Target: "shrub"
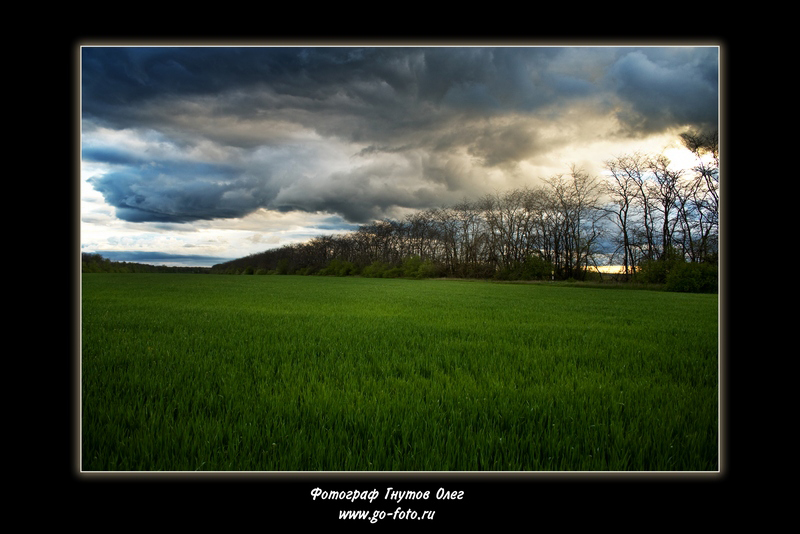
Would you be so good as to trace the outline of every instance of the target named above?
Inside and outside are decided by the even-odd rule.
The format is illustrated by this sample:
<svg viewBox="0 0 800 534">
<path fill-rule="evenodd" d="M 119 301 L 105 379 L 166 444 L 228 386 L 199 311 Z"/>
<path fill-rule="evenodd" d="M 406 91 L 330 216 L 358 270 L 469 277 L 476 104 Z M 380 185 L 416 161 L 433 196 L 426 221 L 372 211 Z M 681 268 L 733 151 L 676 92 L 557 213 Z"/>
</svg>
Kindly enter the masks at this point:
<svg viewBox="0 0 800 534">
<path fill-rule="evenodd" d="M 692 263 L 694 262 L 675 265 L 666 276 L 665 286 L 665 290 L 675 292 L 712 293 L 718 291 L 718 269 L 717 265 L 708 263 Z"/>
<path fill-rule="evenodd" d="M 287 258 L 283 258 L 278 261 L 277 269 L 277 274 L 285 275 L 289 274 L 289 261 Z"/>
<path fill-rule="evenodd" d="M 493 266 L 489 264 L 477 263 L 472 263 L 459 266 L 456 271 L 456 275 L 465 278 L 479 278 L 486 279 L 494 277 L 497 274 Z"/>
<path fill-rule="evenodd" d="M 351 262 L 342 260 L 338 258 L 335 258 L 324 268 L 319 271 L 319 274 L 331 276 L 345 276 L 358 274 L 358 268 Z"/>
<path fill-rule="evenodd" d="M 402 267 L 393 267 L 383 272 L 383 278 L 398 278 L 404 276 L 404 271 Z"/>
<path fill-rule="evenodd" d="M 327 276 L 333 276 L 337 275 L 339 270 L 341 261 L 339 259 L 335 259 L 330 262 L 323 268 L 319 272 L 320 275 Z"/>
<path fill-rule="evenodd" d="M 531 255 L 526 257 L 524 261 L 499 270 L 492 276 L 496 279 L 503 280 L 541 280 L 549 277 L 553 269 L 552 264 L 535 255 Z"/>
<path fill-rule="evenodd" d="M 441 269 L 433 261 L 429 260 L 424 260 L 417 270 L 416 278 L 432 278 L 442 276 Z"/>
<path fill-rule="evenodd" d="M 636 276 L 637 281 L 648 284 L 665 284 L 668 276 L 671 271 L 686 263 L 685 259 L 682 253 L 674 248 L 669 248 L 659 259 L 648 259 L 642 260 L 639 264 Z"/>
<path fill-rule="evenodd" d="M 549 262 L 536 255 L 530 255 L 526 257 L 522 267 L 521 278 L 529 280 L 541 280 L 549 277 L 553 269 L 553 265 Z"/>
<path fill-rule="evenodd" d="M 509 267 L 505 267 L 496 271 L 493 277 L 498 280 L 508 281 L 512 280 L 516 280 L 519 278 L 519 274 L 518 270 Z"/>
<path fill-rule="evenodd" d="M 410 277 L 416 277 L 419 270 L 422 264 L 422 259 L 418 256 L 414 255 L 409 257 L 404 260 L 402 264 L 403 276 Z"/>
<path fill-rule="evenodd" d="M 441 270 L 432 260 L 422 260 L 421 257 L 415 255 L 405 259 L 400 268 L 402 272 L 401 276 L 420 279 L 441 276 Z"/>
<path fill-rule="evenodd" d="M 315 275 L 320 274 L 321 268 L 320 266 L 315 264 L 316 265 L 310 265 L 306 267 L 300 271 L 298 271 L 299 274 L 308 275 Z"/>
<path fill-rule="evenodd" d="M 666 261 L 662 261 L 649 259 L 641 261 L 636 272 L 635 278 L 639 282 L 647 284 L 665 284 L 670 265 Z"/>
<path fill-rule="evenodd" d="M 388 265 L 376 260 L 371 264 L 365 267 L 362 271 L 362 276 L 373 278 L 379 278 L 383 276 L 384 271 L 386 271 L 389 267 Z"/>
</svg>

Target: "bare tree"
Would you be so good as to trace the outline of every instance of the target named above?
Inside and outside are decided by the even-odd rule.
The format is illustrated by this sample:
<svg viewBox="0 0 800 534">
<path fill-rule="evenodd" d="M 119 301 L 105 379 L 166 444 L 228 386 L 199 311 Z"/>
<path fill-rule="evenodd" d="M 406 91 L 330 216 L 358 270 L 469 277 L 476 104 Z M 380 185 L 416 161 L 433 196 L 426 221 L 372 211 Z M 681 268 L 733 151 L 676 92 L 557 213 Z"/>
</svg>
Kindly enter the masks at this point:
<svg viewBox="0 0 800 534">
<path fill-rule="evenodd" d="M 615 177 L 619 176 L 616 187 L 620 189 L 620 183 L 626 183 L 626 197 L 631 199 L 627 212 L 627 232 L 626 236 L 634 266 L 642 259 L 659 259 L 661 251 L 657 238 L 659 235 L 657 217 L 658 212 L 656 189 L 653 184 L 651 164 L 653 158 L 637 152 L 632 154 L 619 156 L 606 162 L 607 167 Z"/>
<path fill-rule="evenodd" d="M 569 175 L 557 175 L 545 181 L 552 196 L 553 205 L 557 210 L 556 224 L 552 229 L 560 233 L 555 240 L 558 244 L 557 249 L 561 256 L 556 255 L 556 265 L 563 277 L 583 278 L 595 245 L 601 234 L 601 227 L 599 223 L 603 216 L 600 206 L 600 190 L 598 181 L 579 168 L 573 165 Z"/>
<path fill-rule="evenodd" d="M 651 188 L 651 197 L 654 201 L 655 210 L 660 213 L 661 223 L 660 247 L 661 255 L 666 254 L 673 248 L 676 229 L 679 223 L 677 202 L 680 194 L 680 181 L 683 171 L 670 168 L 670 160 L 662 154 L 651 158 L 649 162 L 649 168 L 653 178 Z"/>
<path fill-rule="evenodd" d="M 703 133 L 691 131 L 681 135 L 683 143 L 696 157 L 696 164 L 693 168 L 694 177 L 683 189 L 683 196 L 681 200 L 684 206 L 682 214 L 684 220 L 683 224 L 690 233 L 686 240 L 690 243 L 689 253 L 694 261 L 708 261 L 716 259 L 719 231 L 719 139 L 717 131 Z"/>
<path fill-rule="evenodd" d="M 606 209 L 612 215 L 611 219 L 620 232 L 619 250 L 621 248 L 624 273 L 627 275 L 635 272 L 636 265 L 633 244 L 634 207 L 636 200 L 636 192 L 638 188 L 631 175 L 625 168 L 622 158 L 605 161 L 606 168 L 610 173 L 610 177 L 604 184 L 604 191 L 612 202 Z"/>
<path fill-rule="evenodd" d="M 525 257 L 529 250 L 529 235 L 531 223 L 531 215 L 528 210 L 526 201 L 528 189 L 516 189 L 502 193 L 497 193 L 483 197 L 479 203 L 486 223 L 488 242 L 491 250 L 490 257 L 494 259 L 498 268 L 503 269 L 509 269 L 524 261 Z"/>
<path fill-rule="evenodd" d="M 448 210 L 448 216 L 452 219 L 452 223 L 449 227 L 454 238 L 456 267 L 460 275 L 465 276 L 474 273 L 480 263 L 485 263 L 486 253 L 486 226 L 484 217 L 475 204 L 465 199 Z"/>
</svg>

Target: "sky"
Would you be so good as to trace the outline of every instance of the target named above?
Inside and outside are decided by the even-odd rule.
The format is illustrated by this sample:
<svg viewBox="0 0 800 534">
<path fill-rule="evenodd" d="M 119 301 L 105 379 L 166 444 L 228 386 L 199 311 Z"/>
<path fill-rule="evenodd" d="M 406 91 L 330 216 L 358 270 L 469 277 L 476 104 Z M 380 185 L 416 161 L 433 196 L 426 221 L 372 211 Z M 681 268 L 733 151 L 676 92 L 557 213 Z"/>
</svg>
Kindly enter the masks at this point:
<svg viewBox="0 0 800 534">
<path fill-rule="evenodd" d="M 569 172 L 573 165 L 602 178 L 605 160 L 635 152 L 667 155 L 676 166 L 688 168 L 692 160 L 677 136 L 686 130 L 715 128 L 719 121 L 719 47 L 713 46 L 320 46 L 165 46 L 83 46 L 80 50 L 80 251 L 100 254 L 112 260 L 178 266 L 208 266 L 323 235 L 342 234 L 377 219 L 400 219 L 415 211 L 445 206 L 520 187 L 535 187 L 544 179 Z"/>
</svg>

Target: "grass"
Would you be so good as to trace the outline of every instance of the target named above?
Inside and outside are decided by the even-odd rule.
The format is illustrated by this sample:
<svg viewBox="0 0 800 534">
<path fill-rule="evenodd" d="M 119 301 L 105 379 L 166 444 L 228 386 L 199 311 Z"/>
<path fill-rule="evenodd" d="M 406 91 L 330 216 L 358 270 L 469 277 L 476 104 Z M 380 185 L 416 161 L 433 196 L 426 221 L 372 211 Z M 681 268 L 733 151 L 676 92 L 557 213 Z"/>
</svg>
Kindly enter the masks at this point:
<svg viewBox="0 0 800 534">
<path fill-rule="evenodd" d="M 718 469 L 718 375 L 717 296 L 458 281 L 278 276 L 227 276 L 180 274 L 84 274 L 82 292 L 82 469 L 88 471 L 709 471 Z"/>
</svg>

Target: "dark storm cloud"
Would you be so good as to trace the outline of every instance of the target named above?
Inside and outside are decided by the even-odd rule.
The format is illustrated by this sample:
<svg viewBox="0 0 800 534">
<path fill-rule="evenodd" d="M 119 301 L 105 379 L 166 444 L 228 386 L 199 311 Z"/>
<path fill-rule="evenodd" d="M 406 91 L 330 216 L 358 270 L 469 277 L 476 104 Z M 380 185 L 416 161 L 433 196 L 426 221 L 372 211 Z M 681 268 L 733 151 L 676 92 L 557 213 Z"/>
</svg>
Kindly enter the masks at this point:
<svg viewBox="0 0 800 534">
<path fill-rule="evenodd" d="M 101 193 L 109 204 L 115 207 L 118 218 L 132 222 L 190 222 L 196 220 L 204 220 L 241 217 L 259 208 L 258 199 L 264 195 L 253 191 L 261 184 L 251 184 L 227 166 L 198 163 L 161 162 L 156 164 L 137 165 L 118 171 L 113 171 L 89 180 L 95 189 Z"/>
<path fill-rule="evenodd" d="M 116 165 L 137 165 L 142 163 L 142 158 L 136 154 L 132 154 L 126 151 L 111 147 L 87 147 L 82 150 L 81 156 L 83 161 L 100 162 Z"/>
<path fill-rule="evenodd" d="M 531 112 L 553 103 L 586 96 L 608 89 L 590 77 L 582 63 L 571 69 L 572 57 L 564 55 L 561 48 L 292 48 L 227 47 L 145 48 L 84 48 L 83 53 L 83 116 L 119 122 L 132 121 L 145 103 L 172 98 L 211 95 L 219 97 L 232 90 L 239 93 L 240 98 L 220 101 L 218 112 L 249 118 L 256 112 L 300 111 L 297 107 L 324 115 L 304 117 L 324 124 L 333 115 L 394 124 L 403 117 L 415 127 L 433 112 L 446 116 L 451 113 L 485 115 L 500 111 Z M 696 120 L 691 110 L 715 109 L 717 60 L 715 48 L 689 49 L 692 55 L 681 54 L 665 55 L 660 48 L 616 49 L 609 74 L 620 97 L 634 104 L 645 116 L 671 114 L 690 122 Z M 606 49 L 582 49 L 588 64 L 602 68 L 610 57 Z M 248 97 L 248 93 L 260 90 L 267 91 L 273 98 Z M 708 120 L 708 111 L 696 119 Z"/>
<path fill-rule="evenodd" d="M 690 60 L 686 61 L 679 48 L 676 56 L 665 56 L 657 50 L 642 49 L 625 54 L 609 69 L 609 78 L 619 98 L 631 105 L 631 112 L 622 114 L 621 119 L 630 126 L 645 131 L 659 131 L 671 126 L 688 124 L 701 130 L 716 126 L 718 119 L 718 66 L 716 51 L 708 50 L 704 53 L 693 54 Z"/>
<path fill-rule="evenodd" d="M 279 76 L 286 70 L 282 65 L 296 56 L 290 49 L 275 48 L 264 54 L 256 48 L 130 47 L 89 47 L 82 50 L 82 102 L 84 116 L 115 121 L 135 115 L 136 105 L 151 99 L 173 96 L 215 94 Z"/>
<path fill-rule="evenodd" d="M 82 152 L 85 160 L 108 164 L 111 170 L 91 182 L 122 219 L 133 221 L 187 222 L 192 220 L 241 217 L 260 208 L 335 213 L 354 223 L 380 217 L 395 208 L 422 208 L 470 193 L 476 180 L 458 159 L 469 155 L 485 168 L 505 168 L 548 151 L 558 140 L 544 138 L 539 126 L 546 121 L 563 122 L 573 105 L 593 105 L 596 113 L 614 113 L 629 136 L 636 128 L 648 133 L 678 126 L 703 126 L 717 122 L 717 49 L 605 48 L 362 48 L 230 47 L 122 48 L 89 47 L 82 49 L 82 112 L 88 139 Z M 102 140 L 98 127 L 150 139 L 147 150 L 134 142 L 124 148 Z"/>
</svg>

